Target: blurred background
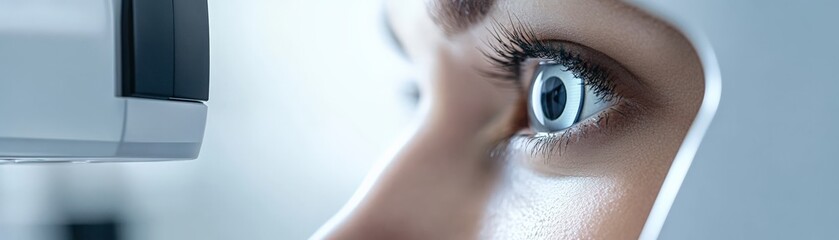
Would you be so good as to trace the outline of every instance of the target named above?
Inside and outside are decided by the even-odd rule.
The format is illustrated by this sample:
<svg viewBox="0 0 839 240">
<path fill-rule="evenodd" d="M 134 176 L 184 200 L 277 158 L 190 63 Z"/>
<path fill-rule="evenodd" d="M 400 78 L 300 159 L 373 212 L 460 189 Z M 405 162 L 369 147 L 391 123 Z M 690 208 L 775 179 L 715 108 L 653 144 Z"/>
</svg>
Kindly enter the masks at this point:
<svg viewBox="0 0 839 240">
<path fill-rule="evenodd" d="M 117 236 L 124 239 L 305 239 L 342 206 L 362 180 L 366 172 L 399 137 L 412 118 L 413 106 L 404 60 L 395 53 L 384 32 L 381 1 L 320 0 L 298 1 L 249 0 L 210 2 L 212 73 L 210 108 L 204 146 L 198 161 L 114 164 L 0 165 L 0 239 L 70 239 L 87 236 Z M 838 3 L 826 1 L 789 2 L 785 1 L 649 1 L 636 1 L 698 28 L 708 37 L 720 61 L 723 79 L 723 95 L 720 108 L 688 175 L 662 232 L 661 239 L 839 239 L 838 173 L 839 100 L 834 92 L 839 86 L 839 72 L 835 71 L 839 58 Z"/>
<path fill-rule="evenodd" d="M 660 239 L 839 239 L 839 185 L 839 98 L 835 92 L 839 87 L 839 28 L 834 27 L 839 20 L 839 1 L 727 1 L 723 0 L 701 1 L 659 1 L 645 0 L 641 2 L 700 30 L 713 45 L 722 72 L 722 96 L 718 111 L 699 149 L 661 233 Z"/>
<path fill-rule="evenodd" d="M 271 0 L 219 1 L 210 0 L 211 90 L 205 140 L 199 160 L 151 163 L 0 165 L 0 240 L 46 240 L 78 237 L 119 235 L 123 239 L 305 239 L 336 212 L 350 197 L 369 169 L 403 131 L 413 111 L 412 93 L 405 72 L 405 60 L 395 52 L 384 30 L 383 7 L 380 1 L 275 1 Z"/>
</svg>

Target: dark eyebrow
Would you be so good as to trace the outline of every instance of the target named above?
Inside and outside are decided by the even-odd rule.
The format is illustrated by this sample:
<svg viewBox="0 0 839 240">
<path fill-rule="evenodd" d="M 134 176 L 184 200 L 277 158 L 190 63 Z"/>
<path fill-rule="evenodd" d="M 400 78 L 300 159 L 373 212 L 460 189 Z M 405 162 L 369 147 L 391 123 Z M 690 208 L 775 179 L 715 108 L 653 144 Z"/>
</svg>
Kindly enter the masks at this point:
<svg viewBox="0 0 839 240">
<path fill-rule="evenodd" d="M 453 35 L 459 32 L 467 29 L 472 25 L 480 21 L 485 17 L 495 4 L 495 0 L 433 0 L 428 3 L 427 7 L 432 20 L 448 35 Z"/>
<path fill-rule="evenodd" d="M 469 28 L 472 25 L 482 20 L 492 8 L 495 4 L 495 0 L 433 0 L 426 5 L 431 18 L 447 35 L 451 35 Z M 407 57 L 407 54 L 402 43 L 393 28 L 388 14 L 384 12 L 383 17 L 384 26 L 389 39 L 394 44 L 401 55 Z"/>
</svg>

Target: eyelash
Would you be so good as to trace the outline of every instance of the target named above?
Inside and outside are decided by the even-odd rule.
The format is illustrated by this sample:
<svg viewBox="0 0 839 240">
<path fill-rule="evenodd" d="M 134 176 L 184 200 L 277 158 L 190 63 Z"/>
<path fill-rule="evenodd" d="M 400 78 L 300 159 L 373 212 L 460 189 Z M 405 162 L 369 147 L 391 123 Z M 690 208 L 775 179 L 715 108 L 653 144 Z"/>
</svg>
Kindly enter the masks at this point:
<svg viewBox="0 0 839 240">
<path fill-rule="evenodd" d="M 547 156 L 551 153 L 561 153 L 570 143 L 575 142 L 606 126 L 616 117 L 627 117 L 628 109 L 641 109 L 641 105 L 623 100 L 615 91 L 615 83 L 610 72 L 596 64 L 584 59 L 578 54 L 567 49 L 563 43 L 544 41 L 537 38 L 532 28 L 520 22 L 507 27 L 496 21 L 489 30 L 492 38 L 490 42 L 486 43 L 490 50 L 486 51 L 482 50 L 483 55 L 487 58 L 493 67 L 490 71 L 481 71 L 488 77 L 501 80 L 508 83 L 513 83 L 518 88 L 522 88 L 522 64 L 529 59 L 543 59 L 555 62 L 568 68 L 575 76 L 583 80 L 586 85 L 591 86 L 593 93 L 603 101 L 615 102 L 613 106 L 594 116 L 590 119 L 583 120 L 570 128 L 560 133 L 551 133 L 544 136 L 536 136 L 532 134 L 519 134 L 515 137 L 525 141 L 515 141 L 535 156 L 541 154 Z M 530 89 L 524 89 L 526 95 Z"/>
<path fill-rule="evenodd" d="M 517 86 L 521 86 L 522 63 L 529 59 L 544 59 L 555 62 L 568 68 L 577 77 L 583 80 L 587 86 L 591 86 L 595 95 L 605 101 L 611 101 L 616 97 L 614 85 L 609 72 L 601 67 L 580 57 L 580 55 L 565 48 L 563 43 L 542 41 L 536 37 L 532 28 L 522 23 L 514 24 L 510 27 L 505 27 L 496 20 L 489 31 L 492 37 L 492 42 L 487 44 L 491 51 L 482 51 L 483 55 L 488 59 L 493 66 L 493 70 L 483 72 L 486 76 L 496 79 L 513 82 Z"/>
</svg>

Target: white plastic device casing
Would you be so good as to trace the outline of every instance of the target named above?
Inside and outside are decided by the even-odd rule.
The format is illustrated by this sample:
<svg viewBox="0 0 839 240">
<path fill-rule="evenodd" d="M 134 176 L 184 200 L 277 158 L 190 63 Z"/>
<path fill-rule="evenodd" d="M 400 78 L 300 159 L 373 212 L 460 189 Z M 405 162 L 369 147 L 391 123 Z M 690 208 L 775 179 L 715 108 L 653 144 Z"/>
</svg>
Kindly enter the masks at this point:
<svg viewBox="0 0 839 240">
<path fill-rule="evenodd" d="M 200 102 L 130 98 L 120 96 L 120 1 L 83 0 L 65 1 L 30 0 L 0 0 L 0 163 L 73 161 L 78 162 L 179 160 L 197 158 L 202 143 L 208 107 Z"/>
</svg>

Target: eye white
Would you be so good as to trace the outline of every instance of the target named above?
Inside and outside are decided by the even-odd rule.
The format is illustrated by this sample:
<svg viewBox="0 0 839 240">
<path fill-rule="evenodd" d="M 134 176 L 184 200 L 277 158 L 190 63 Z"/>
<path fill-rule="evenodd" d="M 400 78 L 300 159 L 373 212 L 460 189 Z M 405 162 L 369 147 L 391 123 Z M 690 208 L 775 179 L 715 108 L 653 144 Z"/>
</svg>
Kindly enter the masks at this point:
<svg viewBox="0 0 839 240">
<path fill-rule="evenodd" d="M 583 80 L 577 77 L 563 65 L 548 63 L 542 63 L 537 70 L 534 78 L 531 82 L 529 101 L 529 114 L 531 125 L 536 132 L 555 132 L 565 130 L 580 121 L 595 115 L 609 106 L 608 102 L 594 94 L 591 88 L 585 84 Z"/>
</svg>

